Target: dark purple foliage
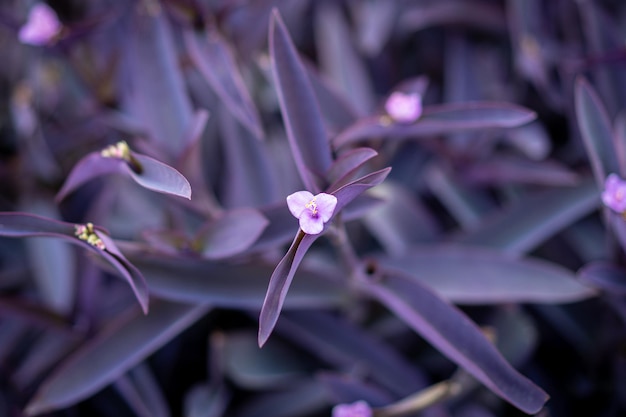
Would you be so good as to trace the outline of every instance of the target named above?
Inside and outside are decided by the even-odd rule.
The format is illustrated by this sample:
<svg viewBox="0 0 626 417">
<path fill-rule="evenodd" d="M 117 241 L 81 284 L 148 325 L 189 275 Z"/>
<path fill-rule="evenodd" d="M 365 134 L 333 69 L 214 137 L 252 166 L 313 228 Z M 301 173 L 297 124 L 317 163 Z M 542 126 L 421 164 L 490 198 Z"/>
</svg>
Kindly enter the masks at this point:
<svg viewBox="0 0 626 417">
<path fill-rule="evenodd" d="M 0 39 L 2 43 L 0 143 L 0 416 L 184 417 L 337 417 L 356 412 L 377 417 L 422 416 L 626 416 L 626 253 L 626 4 L 620 1 L 460 0 L 420 1 L 368 0 L 281 1 L 277 0 L 109 0 L 25 2 L 10 0 L 0 3 Z"/>
</svg>

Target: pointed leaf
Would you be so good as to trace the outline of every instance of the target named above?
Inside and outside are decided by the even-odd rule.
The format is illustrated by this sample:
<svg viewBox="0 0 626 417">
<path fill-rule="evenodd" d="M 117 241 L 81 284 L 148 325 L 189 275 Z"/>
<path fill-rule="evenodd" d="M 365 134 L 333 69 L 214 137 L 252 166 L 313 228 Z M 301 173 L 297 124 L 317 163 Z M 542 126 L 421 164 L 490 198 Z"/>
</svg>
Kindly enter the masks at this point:
<svg viewBox="0 0 626 417">
<path fill-rule="evenodd" d="M 584 282 L 611 294 L 622 296 L 626 295 L 626 272 L 618 266 L 610 263 L 597 261 L 586 265 L 578 272 L 579 278 Z"/>
<path fill-rule="evenodd" d="M 378 155 L 376 151 L 370 148 L 363 147 L 352 149 L 339 155 L 330 168 L 327 176 L 332 185 L 329 188 L 329 190 L 337 189 L 342 185 L 349 181 L 349 177 L 353 174 L 369 160 Z"/>
<path fill-rule="evenodd" d="M 185 177 L 175 169 L 170 166 L 144 155 L 133 153 L 133 157 L 141 164 L 142 168 L 141 173 L 137 173 L 126 164 L 124 165 L 124 169 L 131 178 L 140 185 L 147 189 L 161 193 L 174 195 L 186 198 L 191 200 L 191 186 Z"/>
<path fill-rule="evenodd" d="M 514 369 L 485 337 L 477 326 L 457 308 L 445 302 L 425 286 L 402 273 L 401 272 L 382 273 L 379 282 L 362 282 L 362 289 L 371 296 L 379 301 L 392 311 L 448 358 L 462 367 L 498 395 L 525 412 L 531 414 L 538 412 L 549 397 L 544 391 Z"/>
<path fill-rule="evenodd" d="M 322 116 L 315 96 L 305 69 L 299 59 L 296 49 L 278 12 L 274 10 L 271 21 L 269 41 L 272 71 L 282 114 L 293 156 L 301 178 L 307 189 L 317 194 L 324 185 L 323 176 L 329 168 L 332 162 L 330 149 L 325 132 Z"/>
<path fill-rule="evenodd" d="M 159 302 L 153 308 L 150 314 L 146 316 L 134 312 L 113 323 L 88 342 L 64 362 L 42 385 L 25 410 L 29 416 L 70 406 L 97 392 L 109 384 L 171 340 L 205 314 L 209 308 L 205 306 L 192 306 L 167 302 Z"/>
<path fill-rule="evenodd" d="M 201 233 L 204 246 L 202 253 L 205 258 L 214 260 L 226 258 L 240 253 L 246 250 L 256 241 L 267 226 L 269 222 L 259 211 L 252 209 L 239 209 L 224 213 L 221 217 L 211 222 L 206 229 Z"/>
<path fill-rule="evenodd" d="M 102 175 L 117 173 L 126 175 L 143 187 L 156 192 L 174 195 L 191 199 L 191 186 L 185 177 L 175 169 L 150 157 L 131 151 L 131 156 L 141 165 L 141 172 L 137 172 L 124 160 L 118 158 L 104 157 L 98 152 L 92 152 L 79 161 L 72 170 L 56 197 L 57 202 L 61 200 L 88 181 L 104 176 Z"/>
<path fill-rule="evenodd" d="M 618 173 L 619 169 L 610 121 L 602 102 L 593 88 L 584 78 L 580 77 L 576 81 L 575 95 L 576 115 L 583 140 L 596 180 L 601 189 L 604 187 L 604 182 L 609 173 Z"/>
<path fill-rule="evenodd" d="M 215 31 L 209 34 L 197 33 L 187 30 L 184 34 L 185 44 L 192 60 L 199 71 L 226 107 L 242 125 L 246 127 L 256 138 L 263 138 L 263 132 L 258 112 L 252 101 L 237 67 L 235 60 L 230 49 L 222 37 Z"/>
<path fill-rule="evenodd" d="M 526 196 L 510 206 L 502 209 L 493 215 L 485 219 L 479 227 L 469 233 L 459 237 L 456 241 L 468 244 L 498 248 L 503 251 L 511 253 L 524 253 L 531 250 L 572 223 L 588 214 L 599 206 L 600 202 L 599 193 L 594 182 L 588 179 L 578 186 L 551 190 Z"/>
<path fill-rule="evenodd" d="M 383 182 L 391 170 L 391 168 L 384 168 L 384 169 L 371 173 L 351 182 L 332 192 L 337 198 L 338 202 L 335 210 L 335 214 L 341 212 L 341 210 L 367 190 Z"/>
<path fill-rule="evenodd" d="M 430 137 L 457 132 L 498 128 L 510 128 L 523 125 L 535 119 L 535 113 L 523 107 L 507 103 L 491 102 L 476 102 L 470 103 L 450 104 L 426 107 L 421 117 L 412 124 L 395 124 L 381 118 L 380 116 L 362 119 L 340 133 L 333 141 L 334 146 L 338 148 L 347 144 L 364 140 L 383 137 L 388 139 L 401 140 L 416 138 Z"/>
<path fill-rule="evenodd" d="M 117 271 L 130 285 L 145 313 L 148 311 L 148 288 L 142 275 L 123 255 L 117 248 L 113 240 L 96 228 L 95 232 L 107 249 L 101 250 L 83 240 L 79 239 L 75 236 L 75 224 L 63 222 L 23 213 L 0 213 L 0 236 L 13 237 L 54 237 L 66 239 L 71 243 L 79 245 L 97 254 L 113 266 Z"/>
<path fill-rule="evenodd" d="M 514 256 L 505 254 L 498 250 L 451 245 L 414 247 L 402 257 L 382 258 L 378 261 L 387 270 L 399 270 L 431 288 L 444 298 L 457 304 L 546 303 L 564 303 L 577 301 L 596 295 L 593 290 L 577 281 L 572 272 L 556 264 L 538 259 L 527 258 L 519 259 Z"/>
<path fill-rule="evenodd" d="M 186 145 L 183 141 L 186 129 L 190 126 L 193 115 L 191 100 L 186 90 L 171 29 L 163 10 L 153 13 L 136 13 L 132 18 L 127 39 L 125 61 L 128 67 L 131 89 L 127 88 L 126 105 L 134 116 L 139 119 L 151 138 L 163 147 L 178 155 Z"/>
<path fill-rule="evenodd" d="M 277 322 L 290 286 L 296 271 L 307 251 L 310 247 L 321 234 L 315 235 L 306 234 L 301 230 L 299 230 L 289 250 L 276 267 L 270 278 L 265 300 L 264 300 L 259 319 L 259 325 L 258 344 L 262 347 L 268 339 L 272 332 Z"/>
</svg>

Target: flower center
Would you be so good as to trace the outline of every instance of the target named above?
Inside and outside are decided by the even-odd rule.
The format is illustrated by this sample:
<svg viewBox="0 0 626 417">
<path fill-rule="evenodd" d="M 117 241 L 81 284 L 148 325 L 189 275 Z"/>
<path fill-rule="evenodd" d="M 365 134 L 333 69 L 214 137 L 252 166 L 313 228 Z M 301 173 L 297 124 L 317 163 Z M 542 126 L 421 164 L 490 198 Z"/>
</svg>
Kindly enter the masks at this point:
<svg viewBox="0 0 626 417">
<path fill-rule="evenodd" d="M 313 216 L 317 216 L 318 212 L 317 206 L 315 198 L 314 198 L 308 202 L 305 206 L 311 213 Z"/>
</svg>

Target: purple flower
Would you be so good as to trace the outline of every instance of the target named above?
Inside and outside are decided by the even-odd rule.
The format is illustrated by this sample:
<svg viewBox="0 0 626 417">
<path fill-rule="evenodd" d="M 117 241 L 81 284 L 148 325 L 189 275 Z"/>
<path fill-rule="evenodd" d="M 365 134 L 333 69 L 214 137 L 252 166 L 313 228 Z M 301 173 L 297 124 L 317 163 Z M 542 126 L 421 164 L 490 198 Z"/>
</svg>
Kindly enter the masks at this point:
<svg viewBox="0 0 626 417">
<path fill-rule="evenodd" d="M 623 181 L 617 174 L 610 174 L 605 181 L 605 189 L 602 194 L 602 200 L 605 206 L 621 214 L 626 212 L 626 181 Z"/>
<path fill-rule="evenodd" d="M 21 28 L 18 34 L 19 39 L 22 43 L 34 45 L 43 45 L 47 44 L 57 36 L 61 30 L 62 26 L 54 10 L 44 3 L 37 3 L 30 10 L 27 22 Z"/>
<path fill-rule="evenodd" d="M 332 195 L 324 193 L 317 194 L 316 196 L 307 191 L 301 191 L 291 194 L 286 198 L 289 209 L 294 216 L 299 219 L 300 228 L 307 234 L 317 234 L 321 233 L 324 227 L 324 223 L 328 222 L 332 216 L 337 204 L 337 198 Z"/>
<path fill-rule="evenodd" d="M 421 97 L 418 93 L 409 94 L 405 94 L 401 92 L 394 92 L 387 100 L 385 104 L 385 109 L 388 115 L 395 121 L 401 123 L 411 123 L 417 120 L 422 115 L 422 104 Z"/>
<path fill-rule="evenodd" d="M 373 414 L 371 409 L 367 402 L 363 401 L 358 401 L 351 404 L 340 404 L 335 406 L 332 411 L 332 417 L 372 417 Z"/>
</svg>

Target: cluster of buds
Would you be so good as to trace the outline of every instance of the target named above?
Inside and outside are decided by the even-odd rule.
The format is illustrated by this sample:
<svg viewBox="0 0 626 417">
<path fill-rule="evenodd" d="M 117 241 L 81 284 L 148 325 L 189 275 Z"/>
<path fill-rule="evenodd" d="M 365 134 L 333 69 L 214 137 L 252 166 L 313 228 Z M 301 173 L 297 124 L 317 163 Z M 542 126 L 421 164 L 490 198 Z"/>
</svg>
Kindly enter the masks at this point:
<svg viewBox="0 0 626 417">
<path fill-rule="evenodd" d="M 85 241 L 89 244 L 101 250 L 105 250 L 106 247 L 103 241 L 96 234 L 92 223 L 88 223 L 84 225 L 75 225 L 75 236 L 79 239 Z"/>
<path fill-rule="evenodd" d="M 128 145 L 125 141 L 120 141 L 114 145 L 111 145 L 102 150 L 100 153 L 102 157 L 122 159 L 130 163 L 131 159 L 130 149 Z"/>
</svg>

